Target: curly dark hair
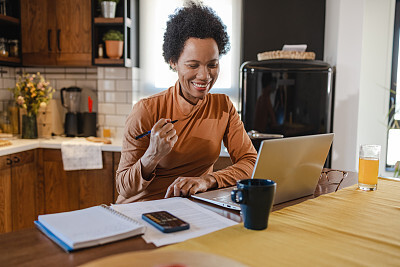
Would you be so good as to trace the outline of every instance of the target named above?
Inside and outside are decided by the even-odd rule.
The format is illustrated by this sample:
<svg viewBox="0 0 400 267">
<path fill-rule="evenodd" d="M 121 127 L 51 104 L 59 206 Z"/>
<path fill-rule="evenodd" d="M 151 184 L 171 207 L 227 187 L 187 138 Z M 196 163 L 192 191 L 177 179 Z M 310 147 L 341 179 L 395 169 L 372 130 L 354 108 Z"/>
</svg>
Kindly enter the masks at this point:
<svg viewBox="0 0 400 267">
<path fill-rule="evenodd" d="M 219 55 L 225 55 L 230 49 L 229 37 L 226 31 L 226 27 L 214 10 L 209 7 L 191 2 L 188 6 L 176 9 L 174 13 L 170 15 L 164 35 L 163 52 L 164 61 L 169 64 L 171 60 L 175 64 L 178 60 L 183 50 L 186 40 L 192 37 L 201 39 L 212 38 L 216 41 L 219 51 Z"/>
</svg>

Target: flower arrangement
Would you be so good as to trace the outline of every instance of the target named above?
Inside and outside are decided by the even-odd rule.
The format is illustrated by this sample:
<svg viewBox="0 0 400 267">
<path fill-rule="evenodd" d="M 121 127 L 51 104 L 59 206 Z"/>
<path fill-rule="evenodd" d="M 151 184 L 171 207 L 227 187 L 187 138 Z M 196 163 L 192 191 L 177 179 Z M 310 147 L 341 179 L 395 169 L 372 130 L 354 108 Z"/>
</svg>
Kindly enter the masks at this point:
<svg viewBox="0 0 400 267">
<path fill-rule="evenodd" d="M 13 92 L 15 100 L 18 106 L 27 110 L 27 115 L 29 116 L 36 115 L 40 107 L 45 107 L 51 98 L 55 90 L 54 90 L 39 72 L 35 74 L 24 74 L 18 77 L 18 82 L 16 83 L 16 87 L 9 89 Z"/>
</svg>

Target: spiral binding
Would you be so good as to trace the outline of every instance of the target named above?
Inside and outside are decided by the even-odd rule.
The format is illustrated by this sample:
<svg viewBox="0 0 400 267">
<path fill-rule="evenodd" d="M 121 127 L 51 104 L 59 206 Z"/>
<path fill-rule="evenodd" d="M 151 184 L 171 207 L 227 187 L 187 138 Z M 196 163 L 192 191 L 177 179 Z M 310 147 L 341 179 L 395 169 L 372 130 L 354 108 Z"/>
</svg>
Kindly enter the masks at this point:
<svg viewBox="0 0 400 267">
<path fill-rule="evenodd" d="M 104 208 L 110 212 L 129 221 L 138 225 L 141 226 L 142 224 L 136 220 L 119 212 L 104 204 L 99 205 Z"/>
</svg>

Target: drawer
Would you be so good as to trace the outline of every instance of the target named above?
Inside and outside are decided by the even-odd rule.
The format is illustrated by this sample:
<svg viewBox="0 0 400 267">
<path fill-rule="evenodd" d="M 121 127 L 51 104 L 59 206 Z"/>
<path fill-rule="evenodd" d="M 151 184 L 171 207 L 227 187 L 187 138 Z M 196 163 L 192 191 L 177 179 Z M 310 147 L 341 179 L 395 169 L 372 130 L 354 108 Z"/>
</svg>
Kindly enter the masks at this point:
<svg viewBox="0 0 400 267">
<path fill-rule="evenodd" d="M 35 150 L 29 150 L 27 151 L 21 152 L 3 156 L 0 157 L 0 169 L 4 169 L 9 167 L 12 166 L 17 166 L 29 163 L 34 162 L 35 158 Z"/>
</svg>

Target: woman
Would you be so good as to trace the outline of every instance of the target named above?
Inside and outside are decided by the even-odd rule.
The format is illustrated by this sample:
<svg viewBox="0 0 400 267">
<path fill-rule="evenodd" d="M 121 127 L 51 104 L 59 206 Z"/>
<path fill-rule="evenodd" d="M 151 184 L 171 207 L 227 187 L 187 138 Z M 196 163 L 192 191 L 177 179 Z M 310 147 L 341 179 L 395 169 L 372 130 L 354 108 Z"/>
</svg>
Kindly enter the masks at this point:
<svg viewBox="0 0 400 267">
<path fill-rule="evenodd" d="M 219 58 L 229 50 L 229 40 L 225 26 L 211 8 L 192 3 L 178 10 L 170 16 L 164 36 L 163 53 L 164 59 L 178 75 L 177 83 L 167 90 L 139 101 L 133 108 L 127 120 L 120 163 L 117 172 L 116 183 L 119 194 L 117 203 L 128 203 L 134 201 L 156 199 L 163 197 L 186 196 L 211 189 L 234 185 L 236 180 L 251 177 L 257 154 L 232 103 L 225 94 L 208 94 L 218 77 L 219 71 Z M 213 173 L 213 166 L 219 156 L 222 140 L 227 148 L 234 165 Z M 139 139 L 134 138 L 151 129 L 151 134 Z M 169 122 L 177 120 L 174 124 Z"/>
</svg>

